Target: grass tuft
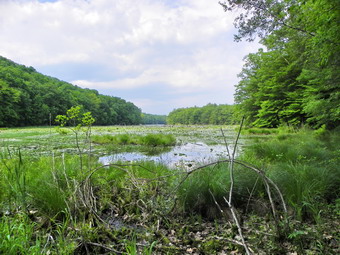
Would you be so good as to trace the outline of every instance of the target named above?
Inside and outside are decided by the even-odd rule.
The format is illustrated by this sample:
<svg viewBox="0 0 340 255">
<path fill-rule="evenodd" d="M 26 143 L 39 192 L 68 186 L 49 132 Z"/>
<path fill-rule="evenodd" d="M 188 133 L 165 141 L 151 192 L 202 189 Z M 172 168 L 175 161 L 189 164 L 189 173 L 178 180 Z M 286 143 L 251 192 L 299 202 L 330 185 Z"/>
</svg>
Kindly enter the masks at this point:
<svg viewBox="0 0 340 255">
<path fill-rule="evenodd" d="M 110 135 L 95 136 L 94 135 L 92 139 L 94 143 L 103 144 L 127 145 L 141 145 L 153 147 L 160 146 L 174 146 L 176 143 L 176 139 L 173 135 L 169 134 L 149 134 L 145 135 L 127 134 L 119 134 L 114 136 Z"/>
</svg>

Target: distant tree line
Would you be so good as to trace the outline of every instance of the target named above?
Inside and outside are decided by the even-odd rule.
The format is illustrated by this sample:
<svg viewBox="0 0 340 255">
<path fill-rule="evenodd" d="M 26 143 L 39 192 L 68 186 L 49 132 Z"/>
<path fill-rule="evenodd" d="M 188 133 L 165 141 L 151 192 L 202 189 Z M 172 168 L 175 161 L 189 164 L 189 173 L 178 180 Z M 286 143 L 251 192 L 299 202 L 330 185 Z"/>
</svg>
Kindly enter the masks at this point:
<svg viewBox="0 0 340 255">
<path fill-rule="evenodd" d="M 152 114 L 142 113 L 142 124 L 166 124 L 166 120 L 167 116 L 165 115 L 156 115 Z"/>
<path fill-rule="evenodd" d="M 340 125 L 340 0 L 296 0 L 292 1 L 266 0 L 251 1 L 243 0 L 228 0 L 220 4 L 228 11 L 244 9 L 234 21 L 239 33 L 235 37 L 236 41 L 243 39 L 251 41 L 257 36 L 267 50 L 260 49 L 257 53 L 250 53 L 245 59 L 245 64 L 239 76 L 241 80 L 236 86 L 235 100 L 239 113 L 246 117 L 248 124 L 260 127 L 276 127 L 283 124 L 294 126 L 308 125 L 314 128 L 325 127 L 332 130 Z"/>
<path fill-rule="evenodd" d="M 209 104 L 202 107 L 196 107 L 182 108 L 176 109 L 171 112 L 170 113 L 167 118 L 167 124 L 201 124 L 224 125 L 230 125 L 234 124 L 238 122 L 234 115 L 234 105 L 223 105 Z"/>
<path fill-rule="evenodd" d="M 58 115 L 63 114 L 73 106 L 79 105 L 83 106 L 84 111 L 90 111 L 96 120 L 95 125 L 130 125 L 142 123 L 141 110 L 133 104 L 117 97 L 107 96 L 99 94 L 96 90 L 84 89 L 48 76 L 43 75 L 39 73 L 32 67 L 17 64 L 5 58 L 0 56 L 0 127 L 48 125 Z"/>
</svg>

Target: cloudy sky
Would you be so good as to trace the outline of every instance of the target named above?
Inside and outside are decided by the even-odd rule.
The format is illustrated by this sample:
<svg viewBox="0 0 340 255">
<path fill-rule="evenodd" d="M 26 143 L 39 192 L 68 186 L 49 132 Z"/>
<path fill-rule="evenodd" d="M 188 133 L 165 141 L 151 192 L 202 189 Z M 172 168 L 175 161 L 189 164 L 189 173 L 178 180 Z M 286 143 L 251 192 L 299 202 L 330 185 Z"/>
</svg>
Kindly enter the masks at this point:
<svg viewBox="0 0 340 255">
<path fill-rule="evenodd" d="M 32 66 L 40 72 L 85 88 L 95 89 L 106 95 L 118 96 L 137 105 L 143 112 L 155 114 L 167 114 L 175 108 L 202 106 L 208 103 L 233 104 L 234 85 L 238 82 L 237 74 L 241 71 L 244 56 L 258 48 L 258 44 L 245 42 L 237 43 L 233 41 L 233 21 L 235 14 L 225 13 L 217 0 L 0 0 L 0 55 L 27 66 Z"/>
</svg>

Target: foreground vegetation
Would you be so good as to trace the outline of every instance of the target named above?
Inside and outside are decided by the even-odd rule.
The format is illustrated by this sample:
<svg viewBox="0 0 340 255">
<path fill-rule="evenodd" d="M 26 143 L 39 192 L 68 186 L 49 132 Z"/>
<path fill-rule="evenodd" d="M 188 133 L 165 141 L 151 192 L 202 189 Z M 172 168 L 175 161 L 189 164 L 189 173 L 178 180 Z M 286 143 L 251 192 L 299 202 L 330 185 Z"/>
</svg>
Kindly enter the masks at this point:
<svg viewBox="0 0 340 255">
<path fill-rule="evenodd" d="M 62 152 L 34 155 L 32 151 L 11 147 L 4 139 L 12 130 L 1 130 L 0 137 L 3 143 L 0 165 L 0 202 L 1 206 L 0 235 L 0 253 L 5 254 L 154 254 L 213 254 L 244 253 L 238 229 L 225 201 L 230 187 L 229 163 L 225 160 L 202 168 L 197 168 L 189 172 L 179 169 L 171 169 L 153 162 L 142 162 L 135 164 L 120 162 L 105 166 L 100 165 L 94 155 L 84 150 L 81 158 L 77 149 L 72 154 Z M 278 185 L 282 192 L 288 207 L 288 215 L 285 216 L 278 194 L 274 192 L 272 198 L 277 206 L 278 213 L 289 220 L 288 227 L 285 220 L 275 221 L 271 214 L 271 206 L 262 177 L 239 164 L 235 164 L 233 199 L 247 244 L 253 253 L 272 254 L 292 253 L 305 254 L 337 254 L 339 250 L 339 214 L 340 210 L 339 189 L 339 134 L 334 132 L 316 131 L 281 132 L 262 139 L 260 134 L 250 146 L 242 146 L 244 153 L 237 158 L 238 162 L 246 162 L 264 170 L 266 175 Z M 115 127 L 93 128 L 97 135 L 118 129 Z M 16 130 L 17 137 L 24 137 L 34 130 Z M 74 137 L 72 133 L 55 135 L 59 137 Z M 170 132 L 169 126 L 157 132 Z M 126 128 L 122 127 L 118 132 L 126 133 Z M 175 133 L 177 129 L 184 131 L 182 127 L 172 128 Z M 139 132 L 140 127 L 135 127 L 135 133 Z M 215 127 L 215 133 L 220 133 L 219 129 Z M 222 135 L 215 135 L 219 137 L 223 143 Z M 84 148 L 90 144 L 83 143 Z"/>
</svg>

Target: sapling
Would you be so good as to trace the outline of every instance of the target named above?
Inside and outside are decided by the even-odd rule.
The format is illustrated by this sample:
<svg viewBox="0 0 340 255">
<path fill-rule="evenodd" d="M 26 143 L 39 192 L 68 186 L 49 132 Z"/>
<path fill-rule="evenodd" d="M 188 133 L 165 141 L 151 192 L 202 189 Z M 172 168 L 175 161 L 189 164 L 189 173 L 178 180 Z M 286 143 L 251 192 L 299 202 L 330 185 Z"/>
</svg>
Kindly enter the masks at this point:
<svg viewBox="0 0 340 255">
<path fill-rule="evenodd" d="M 83 151 L 80 147 L 79 140 L 79 135 L 80 135 L 82 131 L 85 135 L 85 144 L 88 143 L 89 145 L 89 152 L 91 152 L 91 140 L 90 142 L 91 134 L 91 127 L 95 120 L 92 116 L 91 112 L 82 113 L 83 107 L 81 106 L 74 106 L 67 110 L 66 115 L 58 115 L 55 120 L 56 122 L 60 123 L 60 127 L 65 127 L 65 126 L 72 131 L 75 135 L 76 143 L 76 147 L 77 147 L 80 159 L 80 165 L 81 169 L 83 168 L 83 164 L 82 155 Z"/>
</svg>

